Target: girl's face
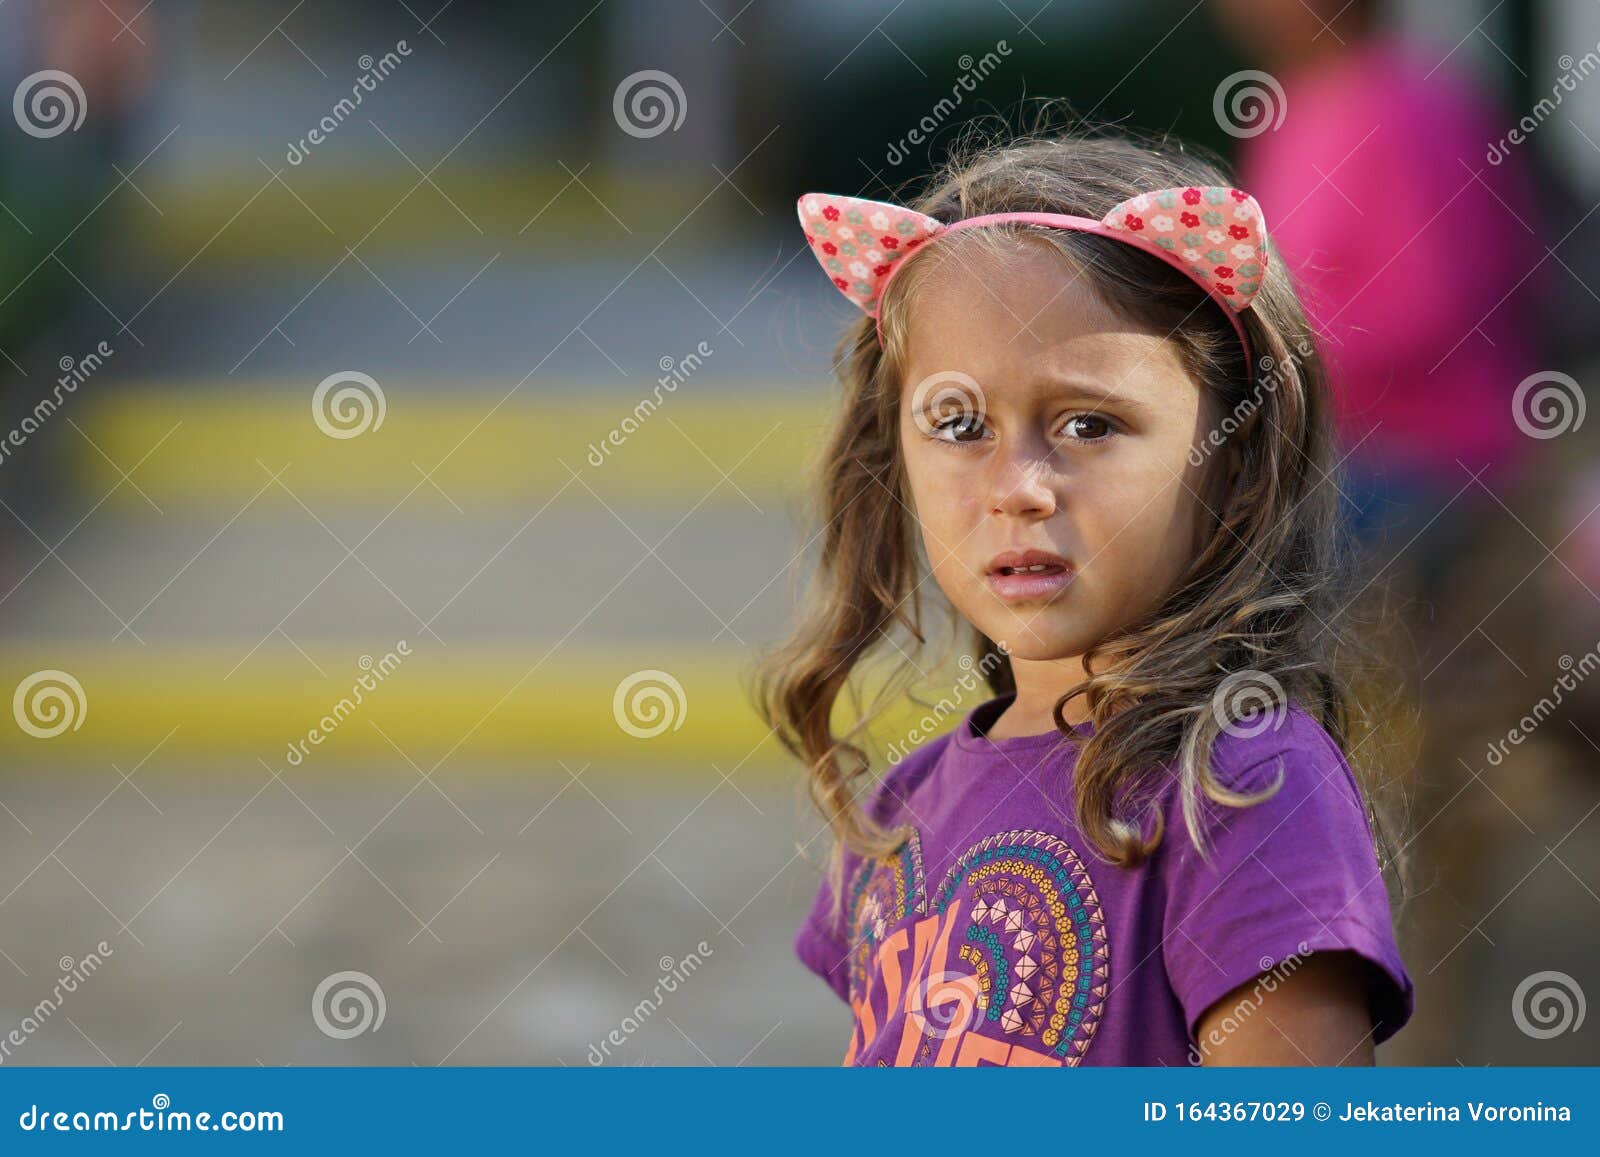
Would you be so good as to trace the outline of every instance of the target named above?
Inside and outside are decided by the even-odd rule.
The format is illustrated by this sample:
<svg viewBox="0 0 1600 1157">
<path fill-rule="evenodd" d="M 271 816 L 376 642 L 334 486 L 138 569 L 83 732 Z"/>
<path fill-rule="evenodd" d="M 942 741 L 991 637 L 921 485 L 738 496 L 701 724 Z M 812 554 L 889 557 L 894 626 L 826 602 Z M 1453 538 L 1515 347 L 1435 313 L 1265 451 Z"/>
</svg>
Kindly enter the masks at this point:
<svg viewBox="0 0 1600 1157">
<path fill-rule="evenodd" d="M 1159 333 L 1110 314 L 1058 250 L 1030 241 L 1001 265 L 988 252 L 968 250 L 930 271 L 911 303 L 909 361 L 901 392 L 900 435 L 914 506 L 935 579 L 955 608 L 989 638 L 1006 645 L 1014 660 L 1072 659 L 1158 602 L 1171 590 L 1199 547 L 1206 511 L 1201 499 L 1204 469 L 1189 462 L 1190 447 L 1201 445 L 1212 418 L 1199 384 L 1182 365 L 1176 345 Z M 1002 569 L 1005 563 L 1033 563 L 1010 552 L 1035 552 L 1048 569 L 1021 575 Z"/>
</svg>

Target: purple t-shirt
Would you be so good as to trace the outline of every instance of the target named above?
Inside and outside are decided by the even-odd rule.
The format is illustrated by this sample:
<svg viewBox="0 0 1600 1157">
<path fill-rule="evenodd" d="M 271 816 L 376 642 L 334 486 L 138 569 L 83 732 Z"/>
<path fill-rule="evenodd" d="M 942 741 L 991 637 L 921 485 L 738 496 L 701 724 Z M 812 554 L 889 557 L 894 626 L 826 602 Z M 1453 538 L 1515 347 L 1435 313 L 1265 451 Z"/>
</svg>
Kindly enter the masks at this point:
<svg viewBox="0 0 1600 1157">
<path fill-rule="evenodd" d="M 1072 818 L 1073 748 L 1057 733 L 989 740 L 985 732 L 1013 699 L 1007 694 L 976 706 L 955 729 L 927 742 L 894 766 L 870 794 L 870 812 L 890 826 L 909 821 L 914 830 L 894 855 L 868 863 L 846 850 L 842 928 L 829 923 L 831 892 L 824 879 L 793 943 L 796 952 L 854 1011 L 845 1065 L 1178 1065 L 1198 1062 L 1211 1045 L 1193 1039 L 1200 1016 L 1219 998 L 1260 976 L 1232 1014 L 1245 1020 L 1271 990 L 1318 951 L 1353 950 L 1366 960 L 1375 1043 L 1392 1036 L 1412 1015 L 1414 990 L 1395 943 L 1388 899 L 1356 780 L 1330 736 L 1298 704 L 1251 724 L 1251 734 L 1221 735 L 1212 749 L 1213 772 L 1223 785 L 1252 794 L 1284 775 L 1277 795 L 1242 810 L 1204 803 L 1210 860 L 1202 861 L 1185 828 L 1174 787 L 1164 797 L 1165 835 L 1159 850 L 1137 869 L 1117 869 L 1097 857 Z"/>
</svg>

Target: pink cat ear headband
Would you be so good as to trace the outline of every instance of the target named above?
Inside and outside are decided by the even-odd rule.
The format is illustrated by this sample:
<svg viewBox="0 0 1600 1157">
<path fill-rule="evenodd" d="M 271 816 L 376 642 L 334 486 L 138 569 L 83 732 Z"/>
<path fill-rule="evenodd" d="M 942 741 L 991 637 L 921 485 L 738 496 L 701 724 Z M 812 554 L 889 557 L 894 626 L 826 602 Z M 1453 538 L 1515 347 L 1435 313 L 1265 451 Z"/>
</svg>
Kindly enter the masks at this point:
<svg viewBox="0 0 1600 1157">
<path fill-rule="evenodd" d="M 1119 203 L 1099 220 L 1062 214 L 1029 212 L 996 213 L 945 223 L 911 209 L 884 202 L 824 193 L 808 193 L 797 199 L 798 216 L 813 252 L 840 292 L 877 320 L 883 291 L 908 254 L 936 236 L 965 228 L 1012 220 L 1108 236 L 1144 250 L 1185 273 L 1220 303 L 1249 355 L 1250 344 L 1238 315 L 1248 308 L 1258 292 L 1268 264 L 1268 244 L 1260 206 L 1251 196 L 1237 189 L 1218 186 L 1191 186 L 1144 193 Z M 880 318 L 877 339 L 883 344 Z"/>
</svg>

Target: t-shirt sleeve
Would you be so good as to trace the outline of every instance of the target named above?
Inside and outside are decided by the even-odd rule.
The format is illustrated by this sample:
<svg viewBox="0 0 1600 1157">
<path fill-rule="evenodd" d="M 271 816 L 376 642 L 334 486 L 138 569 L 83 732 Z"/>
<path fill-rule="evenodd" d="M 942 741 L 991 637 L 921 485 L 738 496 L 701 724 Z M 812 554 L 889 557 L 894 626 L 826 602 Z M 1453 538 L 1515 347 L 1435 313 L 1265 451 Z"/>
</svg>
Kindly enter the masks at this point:
<svg viewBox="0 0 1600 1157">
<path fill-rule="evenodd" d="M 1395 942 L 1388 898 L 1360 791 L 1342 754 L 1315 720 L 1297 710 L 1274 733 L 1232 745 L 1234 772 L 1223 754 L 1214 756 L 1214 770 L 1223 785 L 1251 794 L 1271 785 L 1282 770 L 1282 785 L 1263 803 L 1238 809 L 1205 801 L 1201 808 L 1210 856 L 1203 861 L 1185 827 L 1175 796 L 1166 813 L 1163 952 L 1168 979 L 1182 1007 L 1192 1038 L 1206 1009 L 1234 989 L 1269 972 L 1286 979 L 1298 962 L 1322 952 L 1351 951 L 1364 960 L 1376 1044 L 1388 1039 L 1412 1016 L 1414 989 Z"/>
<path fill-rule="evenodd" d="M 793 943 L 795 953 L 804 964 L 814 972 L 844 1001 L 848 1003 L 848 942 L 840 927 L 830 920 L 832 892 L 825 874 L 818 887 L 810 909 L 797 930 Z M 846 865 L 848 881 L 849 857 Z"/>
</svg>

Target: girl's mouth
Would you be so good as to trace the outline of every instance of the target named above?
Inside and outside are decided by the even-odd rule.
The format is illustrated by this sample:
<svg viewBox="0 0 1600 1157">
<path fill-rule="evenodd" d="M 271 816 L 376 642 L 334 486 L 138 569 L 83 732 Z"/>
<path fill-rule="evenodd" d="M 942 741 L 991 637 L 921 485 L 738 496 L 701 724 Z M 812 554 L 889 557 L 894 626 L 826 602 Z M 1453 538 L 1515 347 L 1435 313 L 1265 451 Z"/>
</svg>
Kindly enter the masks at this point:
<svg viewBox="0 0 1600 1157">
<path fill-rule="evenodd" d="M 1052 598 L 1067 587 L 1076 575 L 1070 568 L 1061 564 L 1036 564 L 1024 567 L 1002 567 L 988 573 L 987 580 L 992 591 L 1001 599 L 1008 602 L 1021 602 Z"/>
</svg>

